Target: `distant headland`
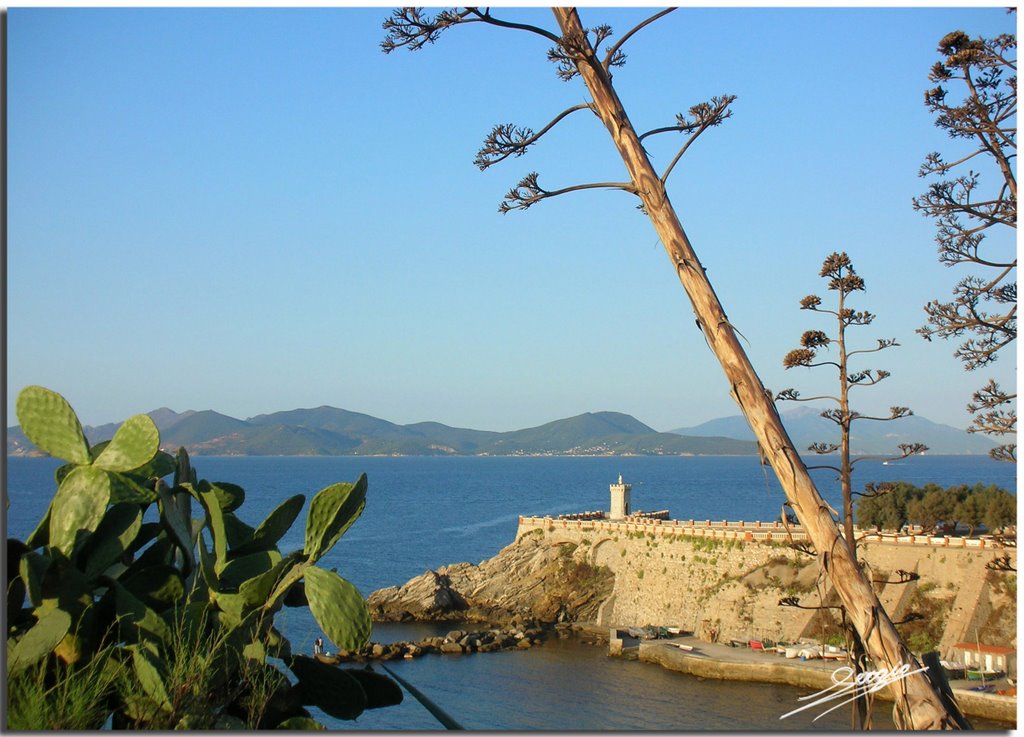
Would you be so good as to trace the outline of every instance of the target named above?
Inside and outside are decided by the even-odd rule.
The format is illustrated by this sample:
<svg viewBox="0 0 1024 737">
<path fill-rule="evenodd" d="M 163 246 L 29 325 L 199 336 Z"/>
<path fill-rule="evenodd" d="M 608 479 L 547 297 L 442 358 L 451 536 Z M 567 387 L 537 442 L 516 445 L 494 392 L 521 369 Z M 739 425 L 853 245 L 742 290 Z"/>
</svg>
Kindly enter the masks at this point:
<svg viewBox="0 0 1024 737">
<path fill-rule="evenodd" d="M 349 456 L 508 456 L 754 455 L 757 448 L 742 417 L 735 416 L 669 432 L 659 432 L 627 414 L 606 411 L 587 413 L 520 430 L 501 432 L 456 428 L 432 421 L 401 425 L 364 414 L 328 406 L 271 413 L 241 420 L 211 410 L 179 412 L 164 408 L 149 412 L 160 431 L 163 448 L 185 447 L 192 455 Z M 915 416 L 887 426 L 884 437 L 865 434 L 853 437 L 855 453 L 891 453 L 904 436 L 926 444 L 934 454 L 985 454 L 994 444 L 986 438 Z M 827 423 L 814 413 L 801 410 L 782 415 L 798 447 L 829 437 Z M 39 455 L 17 427 L 8 428 L 7 455 Z M 111 438 L 118 425 L 113 423 L 84 429 L 91 444 Z"/>
</svg>

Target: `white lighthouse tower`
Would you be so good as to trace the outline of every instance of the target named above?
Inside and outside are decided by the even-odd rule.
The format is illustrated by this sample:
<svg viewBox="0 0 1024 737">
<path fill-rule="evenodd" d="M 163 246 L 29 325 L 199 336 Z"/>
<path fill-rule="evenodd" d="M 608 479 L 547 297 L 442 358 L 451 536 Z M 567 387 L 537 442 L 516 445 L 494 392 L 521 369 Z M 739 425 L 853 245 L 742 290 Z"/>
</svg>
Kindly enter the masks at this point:
<svg viewBox="0 0 1024 737">
<path fill-rule="evenodd" d="M 610 496 L 611 494 L 609 520 L 621 519 L 630 514 L 630 499 L 631 485 L 623 482 L 621 473 L 618 478 L 618 483 L 610 484 Z"/>
</svg>

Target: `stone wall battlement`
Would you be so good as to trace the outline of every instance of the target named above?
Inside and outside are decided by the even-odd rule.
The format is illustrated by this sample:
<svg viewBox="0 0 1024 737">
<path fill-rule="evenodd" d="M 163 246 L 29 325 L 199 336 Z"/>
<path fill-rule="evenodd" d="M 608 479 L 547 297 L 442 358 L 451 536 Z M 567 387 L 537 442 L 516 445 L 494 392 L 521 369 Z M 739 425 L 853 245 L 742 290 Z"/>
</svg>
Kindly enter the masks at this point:
<svg viewBox="0 0 1024 737">
<path fill-rule="evenodd" d="M 643 533 L 662 537 L 680 535 L 726 540 L 739 540 L 747 542 L 778 543 L 808 541 L 807 533 L 798 525 L 791 525 L 788 530 L 779 522 L 708 520 L 682 520 L 639 518 L 627 518 L 620 520 L 611 520 L 584 513 L 574 520 L 574 515 L 564 515 L 558 518 L 529 516 L 520 516 L 516 539 L 535 529 Z M 1001 549 L 1007 546 L 993 538 L 934 536 L 923 534 L 896 534 L 854 529 L 860 541 L 871 543 L 952 548 Z"/>
</svg>

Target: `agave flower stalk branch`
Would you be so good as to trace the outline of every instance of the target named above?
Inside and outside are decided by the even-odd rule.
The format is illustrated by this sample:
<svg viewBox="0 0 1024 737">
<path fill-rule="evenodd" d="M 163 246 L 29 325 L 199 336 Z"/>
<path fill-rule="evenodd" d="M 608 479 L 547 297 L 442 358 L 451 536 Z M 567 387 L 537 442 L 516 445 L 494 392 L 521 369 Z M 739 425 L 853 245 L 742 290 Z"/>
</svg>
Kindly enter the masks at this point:
<svg viewBox="0 0 1024 737">
<path fill-rule="evenodd" d="M 568 108 L 560 113 L 540 131 L 534 134 L 530 128 L 517 128 L 512 124 L 500 124 L 495 127 L 485 140 L 484 144 L 477 154 L 474 164 L 483 170 L 511 156 L 519 156 L 525 154 L 528 148 L 536 142 L 563 119 L 574 112 L 585 109 L 592 109 L 591 105 L 585 103 Z"/>
<path fill-rule="evenodd" d="M 626 182 L 606 182 L 575 185 L 557 190 L 550 191 L 541 188 L 537 182 L 538 174 L 533 172 L 521 180 L 516 186 L 506 194 L 505 199 L 499 206 L 499 212 L 505 214 L 514 210 L 525 210 L 540 201 L 572 192 L 593 189 L 616 189 L 636 194 L 636 190 L 633 184 Z"/>
<path fill-rule="evenodd" d="M 622 46 L 635 34 L 643 28 L 677 9 L 673 7 L 663 10 L 646 19 L 625 33 L 619 41 L 608 49 L 602 62 L 606 72 L 610 72 L 610 68 L 612 61 L 620 51 Z"/>
</svg>

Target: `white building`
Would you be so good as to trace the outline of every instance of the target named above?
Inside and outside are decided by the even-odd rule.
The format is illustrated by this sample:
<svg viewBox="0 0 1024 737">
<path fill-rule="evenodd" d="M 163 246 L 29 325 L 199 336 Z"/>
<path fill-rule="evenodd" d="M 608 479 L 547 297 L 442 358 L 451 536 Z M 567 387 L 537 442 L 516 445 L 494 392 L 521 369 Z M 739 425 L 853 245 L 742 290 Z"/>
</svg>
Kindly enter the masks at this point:
<svg viewBox="0 0 1024 737">
<path fill-rule="evenodd" d="M 611 497 L 609 517 L 612 520 L 621 519 L 631 514 L 630 499 L 631 485 L 623 482 L 621 473 L 618 478 L 618 483 L 610 485 L 610 493 Z"/>
</svg>

